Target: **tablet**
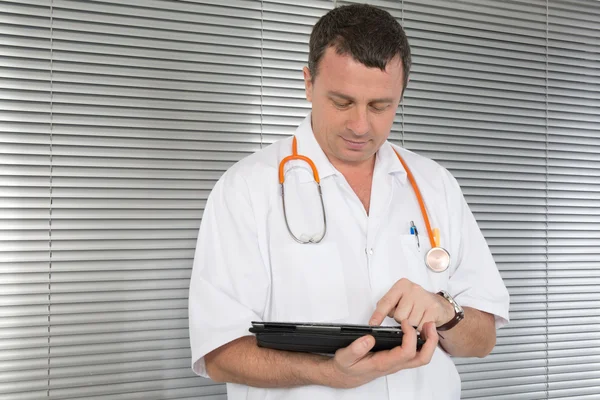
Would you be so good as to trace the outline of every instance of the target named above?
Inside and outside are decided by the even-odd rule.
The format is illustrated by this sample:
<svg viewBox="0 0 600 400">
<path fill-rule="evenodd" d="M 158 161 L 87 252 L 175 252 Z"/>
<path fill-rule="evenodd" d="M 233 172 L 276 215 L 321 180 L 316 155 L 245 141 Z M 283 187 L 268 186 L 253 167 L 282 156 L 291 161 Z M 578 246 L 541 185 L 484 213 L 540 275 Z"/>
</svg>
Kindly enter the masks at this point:
<svg viewBox="0 0 600 400">
<path fill-rule="evenodd" d="M 291 351 L 332 354 L 339 349 L 348 346 L 355 340 L 366 335 L 371 335 L 376 339 L 376 343 L 371 351 L 389 350 L 402 344 L 403 333 L 400 326 L 378 326 L 343 324 L 313 323 L 263 322 L 253 322 L 249 331 L 256 335 L 258 346 L 266 348 Z M 418 335 L 417 340 L 417 350 L 420 350 L 425 341 Z"/>
</svg>

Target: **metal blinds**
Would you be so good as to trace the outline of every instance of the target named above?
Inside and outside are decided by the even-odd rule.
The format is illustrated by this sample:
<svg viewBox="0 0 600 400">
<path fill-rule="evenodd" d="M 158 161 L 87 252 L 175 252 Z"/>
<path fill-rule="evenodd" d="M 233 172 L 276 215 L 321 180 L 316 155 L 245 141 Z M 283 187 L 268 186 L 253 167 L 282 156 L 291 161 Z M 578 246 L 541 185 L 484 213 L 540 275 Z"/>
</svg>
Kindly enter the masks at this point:
<svg viewBox="0 0 600 400">
<path fill-rule="evenodd" d="M 187 319 L 187 297 L 190 269 L 201 211 L 215 180 L 235 161 L 260 147 L 247 124 L 259 119 L 257 79 L 260 69 L 260 13 L 253 2 L 240 2 L 231 6 L 158 1 L 52 1 L 52 86 L 52 250 L 50 290 L 50 336 L 49 397 L 64 399 L 100 398 L 117 399 L 140 399 L 223 398 L 223 388 L 191 374 Z"/>
<path fill-rule="evenodd" d="M 0 399 L 158 399 L 225 398 L 225 387 L 194 376 L 191 370 L 187 320 L 187 293 L 197 231 L 205 201 L 216 180 L 234 162 L 260 148 L 261 92 L 261 7 L 258 1 L 199 2 L 159 1 L 0 1 L 1 66 L 1 151 L 0 302 Z"/>
<path fill-rule="evenodd" d="M 271 1 L 267 0 L 262 2 L 263 12 L 263 28 L 262 63 L 263 67 L 262 96 L 262 123 L 263 143 L 268 144 L 294 134 L 296 128 L 304 118 L 310 110 L 310 104 L 306 101 L 302 68 L 307 65 L 308 55 L 308 41 L 312 27 L 320 17 L 333 7 L 333 2 L 325 0 L 314 0 L 298 2 L 293 0 L 279 1 Z"/>
<path fill-rule="evenodd" d="M 225 387 L 191 375 L 187 323 L 187 288 L 197 229 L 205 201 L 216 179 L 235 161 L 269 143 L 291 134 L 309 109 L 304 97 L 301 69 L 306 63 L 309 31 L 319 16 L 342 1 L 245 0 L 205 1 L 134 0 L 121 1 L 17 0 L 0 2 L 0 181 L 0 399 L 224 399 Z M 600 398 L 600 344 L 597 288 L 600 220 L 598 87 L 600 3 L 593 1 L 370 1 L 390 11 L 407 28 L 414 55 L 413 73 L 391 139 L 440 162 L 456 175 L 489 243 L 511 294 L 511 325 L 499 331 L 497 348 L 487 359 L 455 359 L 462 376 L 464 399 Z"/>
<path fill-rule="evenodd" d="M 406 147 L 436 160 L 449 169 L 458 180 L 486 238 L 511 295 L 511 324 L 498 332 L 497 345 L 492 355 L 484 359 L 455 359 L 462 379 L 462 399 L 543 399 L 547 397 L 546 311 L 547 264 L 546 105 L 546 1 L 406 1 L 400 2 L 384 1 L 372 3 L 383 6 L 404 24 L 413 54 L 413 70 L 392 138 Z"/>
<path fill-rule="evenodd" d="M 584 398 L 600 398 L 600 255 L 600 1 L 550 1 L 548 12 L 548 244 L 548 375 L 550 395 L 554 398 L 571 399 L 580 396 Z"/>
<path fill-rule="evenodd" d="M 50 140 L 51 108 L 51 31 L 49 1 L 7 3 L 0 5 L 0 398 L 40 399 L 46 395 L 48 363 L 48 288 L 49 280 L 51 171 Z"/>
</svg>

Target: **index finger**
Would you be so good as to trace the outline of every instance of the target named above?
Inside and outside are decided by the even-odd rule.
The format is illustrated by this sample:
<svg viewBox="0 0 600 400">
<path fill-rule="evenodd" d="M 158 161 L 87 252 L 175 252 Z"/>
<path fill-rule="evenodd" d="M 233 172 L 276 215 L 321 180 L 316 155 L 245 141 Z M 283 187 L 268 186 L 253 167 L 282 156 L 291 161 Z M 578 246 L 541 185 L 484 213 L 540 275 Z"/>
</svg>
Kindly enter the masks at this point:
<svg viewBox="0 0 600 400">
<path fill-rule="evenodd" d="M 380 325 L 388 314 L 396 307 L 402 296 L 402 290 L 396 285 L 394 285 L 379 301 L 376 306 L 376 308 L 371 317 L 369 321 L 369 325 Z"/>
</svg>

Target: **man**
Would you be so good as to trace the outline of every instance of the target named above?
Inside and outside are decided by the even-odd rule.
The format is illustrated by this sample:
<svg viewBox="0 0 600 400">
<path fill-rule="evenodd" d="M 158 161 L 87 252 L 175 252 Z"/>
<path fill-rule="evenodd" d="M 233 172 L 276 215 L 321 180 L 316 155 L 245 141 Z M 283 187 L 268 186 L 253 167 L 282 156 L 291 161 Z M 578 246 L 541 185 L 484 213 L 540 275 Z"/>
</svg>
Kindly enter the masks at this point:
<svg viewBox="0 0 600 400">
<path fill-rule="evenodd" d="M 282 167 L 287 186 L 291 182 L 297 196 L 286 196 L 285 220 L 278 175 L 280 162 L 292 153 L 293 138 L 282 140 L 242 160 L 225 173 L 211 193 L 202 221 L 190 287 L 190 335 L 194 372 L 228 384 L 229 399 L 392 399 L 460 399 L 460 378 L 449 355 L 465 357 L 488 355 L 496 343 L 495 329 L 508 322 L 508 295 L 486 243 L 453 177 L 437 163 L 386 142 L 410 72 L 410 47 L 401 26 L 388 12 L 364 4 L 335 8 L 320 19 L 314 27 L 310 41 L 309 65 L 304 71 L 307 100 L 312 103 L 312 111 L 296 131 L 297 153 L 313 160 L 320 179 L 327 222 L 323 224 L 319 200 L 309 199 L 304 190 L 314 184 L 312 168 L 304 161 L 292 161 Z M 404 333 L 403 345 L 388 351 L 370 352 L 375 342 L 371 335 L 360 338 L 331 357 L 259 348 L 248 329 L 253 320 L 399 325 Z M 424 215 L 439 229 L 441 244 L 451 255 L 449 269 L 436 273 L 425 265 L 425 254 L 431 248 Z M 426 213 L 422 213 L 407 170 L 411 171 L 426 205 Z M 421 351 L 416 351 L 417 331 L 426 341 Z M 464 320 L 455 309 L 453 302 L 464 308 Z M 448 299 L 437 293 L 443 290 L 450 294 Z M 315 242 L 300 244 L 295 239 Z"/>
</svg>

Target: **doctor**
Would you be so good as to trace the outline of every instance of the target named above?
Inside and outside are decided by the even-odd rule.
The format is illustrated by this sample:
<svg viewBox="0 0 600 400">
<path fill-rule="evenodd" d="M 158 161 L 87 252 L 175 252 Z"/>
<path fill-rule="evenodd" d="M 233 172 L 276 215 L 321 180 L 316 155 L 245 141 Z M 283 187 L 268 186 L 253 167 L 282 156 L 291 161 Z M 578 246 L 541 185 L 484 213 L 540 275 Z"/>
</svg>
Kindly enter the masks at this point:
<svg viewBox="0 0 600 400">
<path fill-rule="evenodd" d="M 304 68 L 306 96 L 313 109 L 291 137 L 278 142 L 250 156 L 230 168 L 217 183 L 208 200 L 200 229 L 189 292 L 189 316 L 193 371 L 218 382 L 227 382 L 228 399 L 460 399 L 460 378 L 450 356 L 484 357 L 495 347 L 496 329 L 508 322 L 509 297 L 487 245 L 454 177 L 437 163 L 387 142 L 408 78 L 411 63 L 410 48 L 403 29 L 389 13 L 369 5 L 351 5 L 333 9 L 319 20 L 311 33 L 308 69 Z M 252 320 L 400 325 L 405 333 L 404 345 L 389 351 L 369 352 L 375 341 L 370 335 L 359 339 L 331 357 L 259 348 L 248 329 Z M 415 351 L 417 330 L 427 339 L 422 351 Z M 319 181 L 322 192 L 322 204 L 315 188 Z M 285 161 L 293 153 L 306 158 Z M 281 180 L 286 190 L 282 202 Z"/>
</svg>

